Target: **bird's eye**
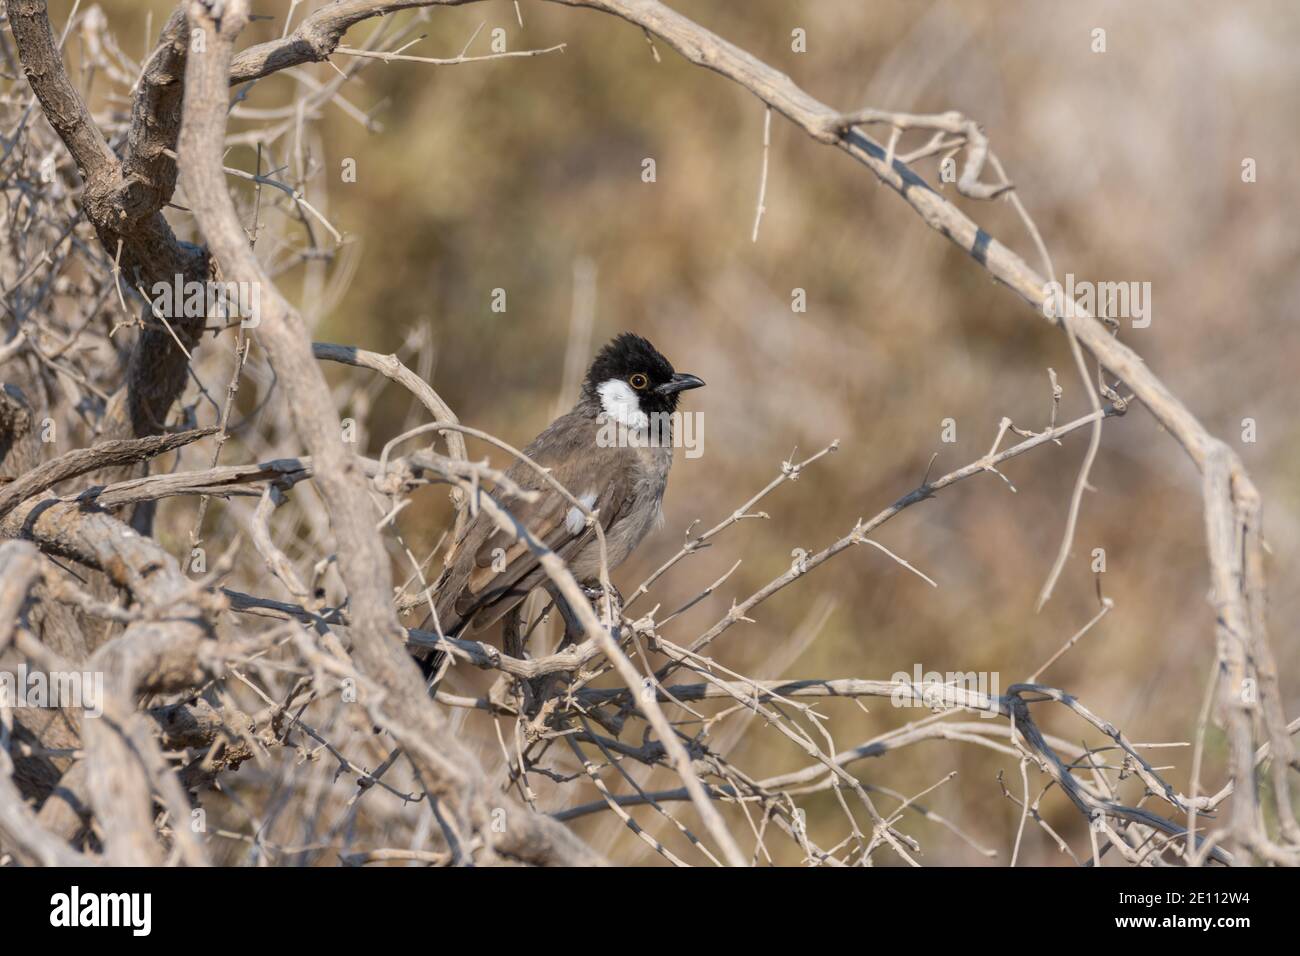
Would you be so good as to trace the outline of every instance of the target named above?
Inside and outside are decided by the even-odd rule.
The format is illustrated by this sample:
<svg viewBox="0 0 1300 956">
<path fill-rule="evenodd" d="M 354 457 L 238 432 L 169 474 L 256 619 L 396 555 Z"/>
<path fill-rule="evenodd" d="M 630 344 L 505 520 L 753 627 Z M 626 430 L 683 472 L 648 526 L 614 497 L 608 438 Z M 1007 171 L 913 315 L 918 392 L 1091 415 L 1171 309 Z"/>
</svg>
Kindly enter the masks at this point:
<svg viewBox="0 0 1300 956">
<path fill-rule="evenodd" d="M 648 377 L 641 373 L 636 373 L 629 377 L 629 382 L 632 387 L 637 390 L 643 390 L 648 386 L 649 382 Z"/>
</svg>

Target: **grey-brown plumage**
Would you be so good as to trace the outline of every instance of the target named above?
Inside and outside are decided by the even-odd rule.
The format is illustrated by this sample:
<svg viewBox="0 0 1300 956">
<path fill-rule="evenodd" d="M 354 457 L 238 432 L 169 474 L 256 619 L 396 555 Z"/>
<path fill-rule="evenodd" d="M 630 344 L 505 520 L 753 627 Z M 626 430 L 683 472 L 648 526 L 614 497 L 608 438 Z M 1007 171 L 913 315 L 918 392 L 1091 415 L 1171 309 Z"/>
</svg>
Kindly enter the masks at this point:
<svg viewBox="0 0 1300 956">
<path fill-rule="evenodd" d="M 573 409 L 553 422 L 523 451 L 597 515 L 605 535 L 608 565 L 612 569 L 621 564 L 660 521 L 662 501 L 673 456 L 669 423 L 681 391 L 705 384 L 693 375 L 681 374 L 645 339 L 626 332 L 607 345 L 596 357 L 583 384 L 582 395 Z M 496 623 L 547 578 L 526 542 L 501 529 L 482 511 L 468 524 L 436 589 L 437 625 L 446 636 L 480 632 Z M 595 584 L 599 573 L 599 542 L 583 514 L 551 487 L 526 462 L 516 461 L 506 473 L 521 489 L 539 492 L 532 503 L 497 491 L 492 496 L 530 530 L 532 534 L 563 559 L 579 583 Z M 611 441 L 621 423 L 623 435 L 650 436 L 654 441 Z"/>
</svg>

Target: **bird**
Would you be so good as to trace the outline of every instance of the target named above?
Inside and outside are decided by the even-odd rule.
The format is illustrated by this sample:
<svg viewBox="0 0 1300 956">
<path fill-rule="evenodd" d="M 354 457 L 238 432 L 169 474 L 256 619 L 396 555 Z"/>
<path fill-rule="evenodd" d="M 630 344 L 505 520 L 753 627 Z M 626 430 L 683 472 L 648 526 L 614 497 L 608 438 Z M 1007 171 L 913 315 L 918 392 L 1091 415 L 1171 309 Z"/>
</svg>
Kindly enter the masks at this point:
<svg viewBox="0 0 1300 956">
<path fill-rule="evenodd" d="M 604 533 L 608 569 L 618 568 L 662 521 L 662 503 L 673 458 L 672 423 L 682 392 L 706 385 L 697 375 L 679 372 L 644 336 L 624 331 L 601 348 L 589 366 L 574 408 L 556 419 L 523 449 L 524 455 L 543 468 L 590 511 L 594 511 Z M 434 587 L 434 626 L 447 638 L 481 633 L 500 621 L 549 578 L 523 538 L 501 528 L 481 507 L 460 534 Z M 516 460 L 504 477 L 533 500 L 495 488 L 489 494 L 538 540 L 563 559 L 577 582 L 592 592 L 600 577 L 600 551 L 597 536 L 584 514 L 523 460 Z M 427 679 L 440 668 L 442 654 L 413 649 Z M 562 613 L 567 608 L 556 594 Z"/>
</svg>

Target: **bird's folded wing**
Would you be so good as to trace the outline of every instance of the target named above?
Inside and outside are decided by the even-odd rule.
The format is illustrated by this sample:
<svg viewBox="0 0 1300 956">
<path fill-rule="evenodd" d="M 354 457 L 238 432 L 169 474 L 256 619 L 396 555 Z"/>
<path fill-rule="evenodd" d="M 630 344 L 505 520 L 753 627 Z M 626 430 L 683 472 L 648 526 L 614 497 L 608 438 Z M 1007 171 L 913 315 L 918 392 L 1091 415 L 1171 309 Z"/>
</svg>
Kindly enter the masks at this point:
<svg viewBox="0 0 1300 956">
<path fill-rule="evenodd" d="M 488 534 L 467 536 L 462 546 L 475 549 L 455 602 L 456 614 L 463 616 L 522 586 L 534 587 L 540 564 L 523 536 L 494 527 Z M 510 477 L 523 487 L 539 493 L 532 502 L 505 496 L 497 498 L 515 520 L 545 546 L 567 562 L 593 541 L 594 531 L 587 523 L 586 516 L 527 466 L 515 466 Z M 618 449 L 590 448 L 578 467 L 573 457 L 557 463 L 537 462 L 544 467 L 549 467 L 556 480 L 595 511 L 603 529 L 608 528 L 631 499 L 629 479 L 617 465 Z M 582 487 L 583 483 L 591 484 L 594 477 L 604 484 L 602 488 Z M 478 521 L 492 521 L 483 514 Z"/>
</svg>

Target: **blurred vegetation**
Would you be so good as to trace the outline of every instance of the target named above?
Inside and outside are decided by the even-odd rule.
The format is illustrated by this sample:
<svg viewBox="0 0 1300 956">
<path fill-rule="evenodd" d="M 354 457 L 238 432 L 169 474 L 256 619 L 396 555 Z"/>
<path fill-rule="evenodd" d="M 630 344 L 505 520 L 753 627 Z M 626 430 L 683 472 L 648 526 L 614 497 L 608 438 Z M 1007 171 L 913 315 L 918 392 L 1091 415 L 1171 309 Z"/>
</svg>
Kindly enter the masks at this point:
<svg viewBox="0 0 1300 956">
<path fill-rule="evenodd" d="M 561 388 L 577 260 L 597 267 L 597 322 L 587 353 L 616 331 L 636 329 L 709 385 L 685 403 L 705 416 L 705 455 L 676 463 L 666 502 L 667 524 L 615 578 L 627 591 L 674 552 L 692 521 L 713 525 L 779 472 L 781 461 L 840 439 L 842 448 L 764 502 L 770 521 L 744 521 L 670 574 L 652 596 L 666 614 L 744 558 L 719 592 L 668 626 L 667 637 L 686 641 L 790 564 L 792 548 L 818 549 L 917 484 L 933 452 L 938 475 L 987 452 L 1002 415 L 1035 430 L 1048 421 L 1050 366 L 1065 386 L 1061 422 L 1087 410 L 1064 338 L 930 229 L 864 169 L 774 116 L 766 213 L 757 243 L 750 240 L 762 154 L 763 104 L 658 43 L 658 61 L 640 30 L 605 14 L 524 2 L 522 30 L 508 1 L 428 12 L 412 54 L 453 57 L 481 22 L 487 25 L 470 52 L 486 52 L 489 30 L 504 28 L 511 50 L 567 43 L 563 54 L 452 66 L 371 63 L 344 91 L 374 129 L 332 105 L 301 149 L 316 172 L 306 193 L 347 236 L 357 271 L 346 293 L 327 314 L 309 314 L 320 338 L 388 352 L 425 326 L 438 346 L 432 384 L 466 422 L 522 446 L 552 418 Z M 1300 8 L 1281 2 L 1048 3 L 759 0 L 734 4 L 673 0 L 672 6 L 781 70 L 819 99 L 845 109 L 866 105 L 921 113 L 957 109 L 982 122 L 1064 276 L 1153 283 L 1154 322 L 1121 333 L 1209 427 L 1237 447 L 1265 495 L 1273 636 L 1290 716 L 1300 712 L 1297 565 L 1300 536 L 1300 428 L 1295 417 L 1300 293 L 1300 142 L 1284 109 L 1300 81 Z M 1085 432 L 1006 465 L 1015 493 L 993 475 L 971 479 L 890 521 L 877 537 L 940 583 L 936 591 L 874 549 L 853 549 L 773 598 L 712 648 L 719 662 L 755 678 L 887 677 L 899 670 L 998 671 L 1003 688 L 1031 673 L 1097 611 L 1091 550 L 1107 551 L 1102 586 L 1116 610 L 1044 676 L 1141 741 L 1191 741 L 1214 649 L 1197 473 L 1141 406 L 1107 424 L 1070 562 L 1051 602 L 1037 615 L 1033 604 L 1059 544 Z M 1008 855 L 1020 811 L 1000 793 L 997 772 L 1018 778 L 1015 761 L 964 744 L 932 742 L 854 766 L 861 779 L 912 794 L 957 769 L 960 775 L 922 801 Z M 874 702 L 869 713 L 842 701 L 824 703 L 842 750 L 921 714 Z M 756 778 L 802 766 L 800 752 L 753 724 L 735 755 Z M 1008 203 L 960 203 L 988 232 L 1038 261 Z M 170 3 L 105 3 L 132 55 Z M 400 519 L 409 544 L 425 554 L 447 525 L 445 494 Z M 389 388 L 370 415 L 372 451 L 407 424 L 408 396 Z M 981 863 L 981 857 L 929 823 L 908 821 L 933 862 Z M 619 838 L 622 859 L 656 860 L 615 821 L 589 817 L 578 828 L 598 845 Z M 290 75 L 255 83 L 242 105 L 262 109 L 288 104 L 300 90 Z M 1044 800 L 1045 819 L 1077 843 L 1084 823 L 1059 794 Z M 844 825 L 831 796 L 809 797 L 810 835 Z M 1040 709 L 1045 729 L 1073 740 L 1100 741 L 1065 712 Z M 1191 749 L 1154 751 L 1174 785 L 1186 789 Z M 280 35 L 288 3 L 259 3 L 256 39 Z M 1030 833 L 1021 859 L 1034 864 L 1064 860 L 1040 833 Z M 486 717 L 468 715 L 463 732 L 484 734 L 484 760 L 499 759 Z M 1204 785 L 1222 782 L 1222 738 L 1212 732 Z M 253 151 L 236 146 L 226 162 L 252 169 Z M 957 443 L 940 443 L 940 421 L 957 420 Z M 1258 183 L 1242 183 L 1242 158 L 1258 161 Z M 301 292 L 301 268 L 280 279 L 290 297 Z M 1245 417 L 1257 420 L 1258 442 L 1239 443 Z M 791 289 L 807 290 L 808 312 L 791 312 Z M 323 83 L 336 74 L 323 63 L 299 71 Z M 490 311 L 492 289 L 507 290 L 508 312 Z M 1094 27 L 1107 30 L 1107 53 L 1089 49 Z M 807 30 L 807 53 L 790 50 L 793 28 Z M 345 42 L 361 47 L 374 22 L 355 27 Z M 645 157 L 657 161 L 657 182 L 640 180 Z M 356 160 L 356 183 L 341 181 L 343 160 Z M 481 675 L 456 673 L 455 686 L 478 687 Z M 918 170 L 936 183 L 933 161 Z"/>
</svg>

